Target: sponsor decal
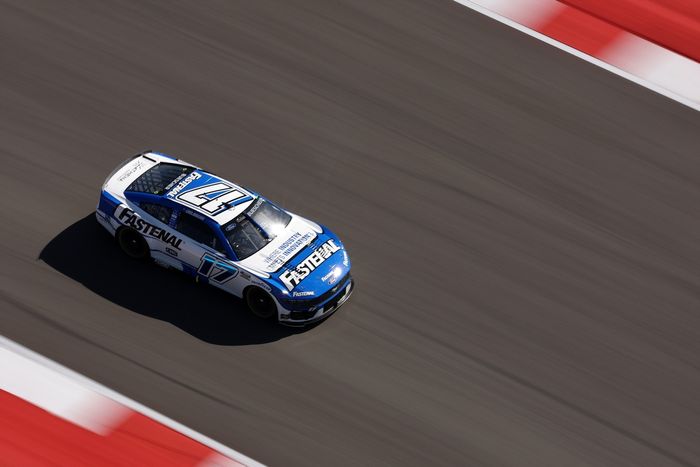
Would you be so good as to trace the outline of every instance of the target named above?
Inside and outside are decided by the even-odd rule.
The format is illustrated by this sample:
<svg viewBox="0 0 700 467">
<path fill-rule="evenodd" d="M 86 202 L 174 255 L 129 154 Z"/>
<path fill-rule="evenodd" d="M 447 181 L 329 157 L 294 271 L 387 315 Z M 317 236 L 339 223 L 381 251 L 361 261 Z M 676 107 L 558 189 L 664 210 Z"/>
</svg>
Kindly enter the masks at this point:
<svg viewBox="0 0 700 467">
<path fill-rule="evenodd" d="M 185 177 L 187 176 L 187 172 L 184 172 L 179 175 L 165 187 L 164 192 L 168 192 L 169 191 Z"/>
<path fill-rule="evenodd" d="M 177 251 L 169 247 L 166 247 L 165 250 L 167 253 L 173 256 L 177 257 L 178 255 Z"/>
<path fill-rule="evenodd" d="M 139 159 L 134 162 L 132 166 L 128 168 L 125 172 L 118 177 L 118 181 L 123 181 L 130 177 L 136 172 L 142 168 L 142 160 Z"/>
<path fill-rule="evenodd" d="M 300 297 L 311 296 L 315 295 L 315 292 L 313 291 L 301 291 L 299 292 L 293 292 L 292 295 L 294 297 Z"/>
<path fill-rule="evenodd" d="M 240 270 L 240 277 L 241 277 L 248 281 L 252 284 L 258 286 L 262 288 L 268 292 L 272 292 L 272 288 L 265 282 L 261 280 L 256 277 L 253 277 L 250 273 Z"/>
<path fill-rule="evenodd" d="M 178 250 L 181 250 L 180 246 L 182 241 L 182 239 L 171 233 L 148 222 L 141 218 L 133 211 L 131 209 L 120 206 L 118 209 L 122 210 L 117 214 L 115 213 L 120 222 L 123 224 L 131 227 L 137 231 L 149 236 L 160 240 Z"/>
<path fill-rule="evenodd" d="M 272 290 L 270 286 L 266 283 L 260 280 L 253 278 L 251 281 L 251 283 L 258 286 L 262 288 L 268 292 L 271 292 Z"/>
<path fill-rule="evenodd" d="M 265 265 L 269 268 L 276 270 L 285 264 L 289 258 L 295 254 L 299 250 L 308 245 L 316 236 L 314 232 L 308 232 L 303 234 L 296 232 L 286 240 L 268 255 L 264 257 Z"/>
<path fill-rule="evenodd" d="M 335 270 L 335 268 L 321 278 L 322 281 L 325 282 L 332 278 L 334 279 L 328 282 L 331 284 L 337 280 L 337 278 L 334 278 Z"/>
<path fill-rule="evenodd" d="M 176 186 L 170 191 L 167 194 L 167 196 L 174 197 L 175 196 L 186 187 L 193 181 L 197 179 L 201 178 L 201 173 L 193 172 L 187 175 L 185 179 L 178 182 Z M 171 188 L 169 184 L 167 188 L 166 186 L 166 191 Z"/>
<path fill-rule="evenodd" d="M 262 204 L 264 200 L 260 198 L 247 210 L 247 214 L 250 218 L 256 212 Z"/>
<path fill-rule="evenodd" d="M 315 250 L 293 269 L 286 270 L 279 275 L 280 279 L 289 291 L 293 289 L 303 280 L 309 275 L 334 253 L 341 249 L 332 239 L 327 241 Z"/>
<path fill-rule="evenodd" d="M 184 209 L 183 211 L 189 215 L 190 215 L 200 220 L 204 221 L 206 218 L 205 216 L 197 212 L 190 209 Z"/>
</svg>

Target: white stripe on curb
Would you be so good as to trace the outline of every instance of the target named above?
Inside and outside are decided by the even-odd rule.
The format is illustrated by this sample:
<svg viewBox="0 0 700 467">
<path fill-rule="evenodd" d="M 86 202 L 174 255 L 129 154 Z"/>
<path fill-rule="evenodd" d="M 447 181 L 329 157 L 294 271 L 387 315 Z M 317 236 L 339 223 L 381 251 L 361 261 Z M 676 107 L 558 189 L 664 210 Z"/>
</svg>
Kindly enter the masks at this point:
<svg viewBox="0 0 700 467">
<path fill-rule="evenodd" d="M 66 376 L 14 352 L 0 344 L 0 389 L 15 395 L 57 416 L 93 432 L 106 436 L 132 412 L 126 407 L 89 389 Z"/>
<path fill-rule="evenodd" d="M 546 22 L 566 7 L 556 0 L 479 0 L 479 5 L 488 10 L 530 28 L 536 28 Z M 468 7 L 464 2 L 458 1 Z"/>
<path fill-rule="evenodd" d="M 622 61 L 617 54 L 618 66 L 614 65 L 592 56 L 583 53 L 578 50 L 538 32 L 488 8 L 469 0 L 453 0 L 460 4 L 555 47 L 606 70 L 696 110 L 700 111 L 700 100 L 694 100 L 695 96 L 700 95 L 700 64 L 672 52 L 643 39 L 636 38 L 643 42 L 653 50 L 653 46 L 662 50 L 665 58 L 651 60 L 638 62 L 641 70 L 635 72 L 633 67 L 628 71 L 620 67 Z M 487 4 L 494 1 L 494 5 L 504 3 L 499 0 L 483 0 L 479 3 Z M 532 24 L 536 20 L 529 19 L 527 24 Z M 510 0 L 514 3 L 519 3 L 518 0 Z M 634 60 L 628 56 L 628 60 Z"/>
<path fill-rule="evenodd" d="M 611 64 L 648 80 L 696 102 L 700 102 L 700 64 L 688 58 L 670 51 L 660 46 L 632 34 L 626 33 L 618 39 L 601 53 L 601 59 Z"/>
<path fill-rule="evenodd" d="M 102 434 L 109 432 L 111 426 L 120 421 L 125 407 L 148 417 L 244 465 L 255 467 L 262 467 L 262 464 L 151 409 L 37 353 L 1 335 L 0 337 L 0 388 L 80 426 Z M 102 410 L 107 409 L 109 413 L 108 422 L 92 418 L 90 408 L 99 403 Z M 209 459 L 210 463 L 215 460 L 221 464 L 220 458 Z"/>
</svg>

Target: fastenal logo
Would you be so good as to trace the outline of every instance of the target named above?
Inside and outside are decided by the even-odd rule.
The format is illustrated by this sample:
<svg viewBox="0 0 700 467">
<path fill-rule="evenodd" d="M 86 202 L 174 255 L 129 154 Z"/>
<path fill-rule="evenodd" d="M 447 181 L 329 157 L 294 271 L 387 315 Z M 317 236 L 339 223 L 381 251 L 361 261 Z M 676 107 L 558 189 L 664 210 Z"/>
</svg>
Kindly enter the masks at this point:
<svg viewBox="0 0 700 467">
<path fill-rule="evenodd" d="M 126 207 L 120 206 L 115 213 L 116 217 L 125 225 L 132 227 L 135 230 L 144 234 L 162 241 L 163 242 L 170 245 L 177 250 L 181 250 L 180 246 L 182 242 L 182 239 L 177 237 L 176 235 L 154 225 L 149 223 L 136 214 L 135 212 Z"/>
<path fill-rule="evenodd" d="M 315 292 L 313 291 L 304 291 L 296 292 L 296 291 L 292 293 L 293 297 L 300 297 L 311 296 L 315 295 Z"/>
<path fill-rule="evenodd" d="M 280 275 L 280 279 L 289 291 L 293 289 L 303 280 L 309 275 L 334 253 L 340 250 L 340 247 L 335 244 L 333 240 L 328 240 L 315 250 L 293 269 L 286 270 Z"/>
</svg>

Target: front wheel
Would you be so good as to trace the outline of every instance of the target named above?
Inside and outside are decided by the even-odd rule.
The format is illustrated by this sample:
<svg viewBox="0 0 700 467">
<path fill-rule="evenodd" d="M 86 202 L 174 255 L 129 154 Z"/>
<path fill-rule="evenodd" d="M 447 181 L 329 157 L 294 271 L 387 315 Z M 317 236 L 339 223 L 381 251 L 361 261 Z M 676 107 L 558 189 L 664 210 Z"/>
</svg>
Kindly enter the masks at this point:
<svg viewBox="0 0 700 467">
<path fill-rule="evenodd" d="M 248 306 L 252 313 L 261 318 L 269 320 L 276 316 L 277 312 L 276 304 L 271 296 L 265 291 L 257 287 L 250 287 L 245 294 L 245 299 Z"/>
<path fill-rule="evenodd" d="M 141 234 L 130 228 L 122 228 L 117 233 L 117 241 L 122 251 L 132 258 L 137 259 L 144 259 L 149 256 L 150 250 L 146 241 Z"/>
</svg>

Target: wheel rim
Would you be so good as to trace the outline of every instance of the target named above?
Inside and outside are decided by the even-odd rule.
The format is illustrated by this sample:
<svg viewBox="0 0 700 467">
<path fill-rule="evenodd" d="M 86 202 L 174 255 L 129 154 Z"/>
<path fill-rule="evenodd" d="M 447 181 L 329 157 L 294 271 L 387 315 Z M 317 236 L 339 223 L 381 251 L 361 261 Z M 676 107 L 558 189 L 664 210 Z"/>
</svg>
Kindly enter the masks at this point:
<svg viewBox="0 0 700 467">
<path fill-rule="evenodd" d="M 248 291 L 247 298 L 248 306 L 254 314 L 262 318 L 267 319 L 273 317 L 275 311 L 274 302 L 268 294 L 260 289 L 255 288 Z"/>
<path fill-rule="evenodd" d="M 131 230 L 124 230 L 120 232 L 119 238 L 119 242 L 122 249 L 128 256 L 139 259 L 145 257 L 147 252 L 146 251 L 145 242 L 139 234 Z"/>
</svg>

